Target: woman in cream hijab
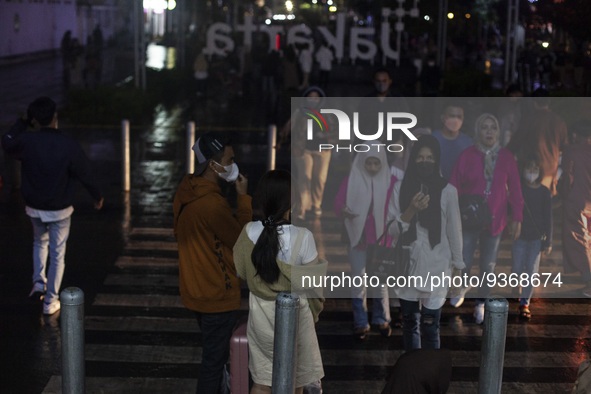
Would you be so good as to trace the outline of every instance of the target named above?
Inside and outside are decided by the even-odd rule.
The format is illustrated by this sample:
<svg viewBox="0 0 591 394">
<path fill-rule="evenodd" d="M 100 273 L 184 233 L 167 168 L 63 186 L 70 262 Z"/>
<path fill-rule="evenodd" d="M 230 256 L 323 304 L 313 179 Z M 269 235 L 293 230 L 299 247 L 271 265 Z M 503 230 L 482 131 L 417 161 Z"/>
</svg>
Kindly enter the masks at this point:
<svg viewBox="0 0 591 394">
<path fill-rule="evenodd" d="M 339 191 L 335 199 L 334 209 L 336 214 L 344 219 L 344 224 L 349 245 L 349 254 L 352 276 L 362 276 L 365 271 L 367 245 L 375 244 L 377 239 L 384 233 L 388 204 L 396 177 L 390 174 L 384 145 L 377 142 L 367 142 L 368 152 L 360 152 L 355 156 L 349 176 L 343 180 Z M 369 325 L 367 305 L 367 290 L 362 287 L 352 287 L 352 303 L 354 322 L 354 336 L 359 339 L 364 339 L 369 331 Z M 379 290 L 373 302 L 372 324 L 377 325 L 382 335 L 386 337 L 391 335 L 389 302 L 387 287 Z"/>
</svg>

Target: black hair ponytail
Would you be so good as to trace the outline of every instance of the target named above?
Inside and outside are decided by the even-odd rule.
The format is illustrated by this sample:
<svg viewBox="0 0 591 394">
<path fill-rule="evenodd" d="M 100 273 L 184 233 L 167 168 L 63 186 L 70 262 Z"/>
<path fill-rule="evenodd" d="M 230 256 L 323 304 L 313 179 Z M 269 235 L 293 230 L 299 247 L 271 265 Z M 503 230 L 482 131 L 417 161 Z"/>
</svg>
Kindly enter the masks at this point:
<svg viewBox="0 0 591 394">
<path fill-rule="evenodd" d="M 291 209 L 291 177 L 290 173 L 284 170 L 273 170 L 266 173 L 259 182 L 257 195 L 262 208 L 265 219 L 262 220 L 263 224 L 263 230 L 257 241 L 251 254 L 251 258 L 258 275 L 267 283 L 274 283 L 279 279 L 280 272 L 276 259 L 281 247 L 280 243 L 278 226 L 289 223 L 283 219 L 285 212 Z"/>
</svg>

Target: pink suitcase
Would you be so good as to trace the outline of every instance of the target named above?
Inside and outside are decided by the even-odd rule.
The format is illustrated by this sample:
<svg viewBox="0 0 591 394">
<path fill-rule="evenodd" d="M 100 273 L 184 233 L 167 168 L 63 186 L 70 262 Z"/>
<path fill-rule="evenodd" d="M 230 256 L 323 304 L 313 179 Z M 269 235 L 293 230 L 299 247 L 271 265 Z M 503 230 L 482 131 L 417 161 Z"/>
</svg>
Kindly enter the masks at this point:
<svg viewBox="0 0 591 394">
<path fill-rule="evenodd" d="M 245 318 L 240 321 L 238 328 L 234 332 L 231 338 L 230 349 L 230 390 L 231 394 L 249 394 L 249 381 L 248 358 L 247 327 L 247 319 Z"/>
</svg>

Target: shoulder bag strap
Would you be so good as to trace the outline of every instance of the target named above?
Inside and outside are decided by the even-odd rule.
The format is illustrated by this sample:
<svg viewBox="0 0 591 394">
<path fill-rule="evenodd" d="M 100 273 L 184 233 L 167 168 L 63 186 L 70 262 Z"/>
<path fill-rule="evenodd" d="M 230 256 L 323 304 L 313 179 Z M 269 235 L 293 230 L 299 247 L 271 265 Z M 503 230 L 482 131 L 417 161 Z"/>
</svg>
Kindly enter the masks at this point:
<svg viewBox="0 0 591 394">
<path fill-rule="evenodd" d="M 382 240 L 384 243 L 383 247 L 384 246 L 386 245 L 386 242 L 385 242 L 387 234 L 388 234 L 388 230 L 390 226 L 396 219 L 397 218 L 395 218 L 391 220 L 386 224 L 384 232 L 383 232 L 377 240 L 375 245 L 379 245 Z"/>
<path fill-rule="evenodd" d="M 289 264 L 293 266 L 295 264 L 297 257 L 299 254 L 303 240 L 304 235 L 304 231 L 298 229 L 298 231 L 294 247 L 291 252 L 291 254 Z"/>
</svg>

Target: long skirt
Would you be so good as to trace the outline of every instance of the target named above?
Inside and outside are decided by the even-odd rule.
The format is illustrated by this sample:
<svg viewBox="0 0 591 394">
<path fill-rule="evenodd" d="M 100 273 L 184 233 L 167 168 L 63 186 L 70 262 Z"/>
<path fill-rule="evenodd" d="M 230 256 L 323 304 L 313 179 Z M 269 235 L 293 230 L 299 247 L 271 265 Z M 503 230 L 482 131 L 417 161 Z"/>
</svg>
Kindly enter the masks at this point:
<svg viewBox="0 0 591 394">
<path fill-rule="evenodd" d="M 275 301 L 266 301 L 250 293 L 249 302 L 250 309 L 248 318 L 247 335 L 249 351 L 249 369 L 255 383 L 266 386 L 272 385 L 273 354 L 275 315 Z M 299 327 L 297 335 L 296 387 L 301 387 L 319 380 L 324 376 L 324 371 L 312 314 L 305 298 L 300 298 L 300 306 Z"/>
</svg>

